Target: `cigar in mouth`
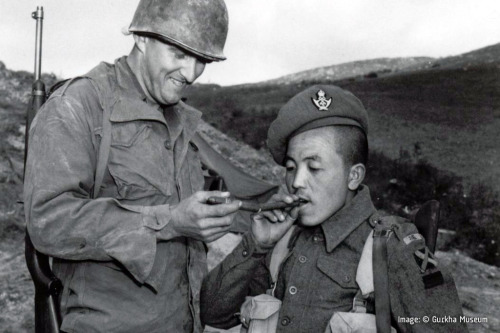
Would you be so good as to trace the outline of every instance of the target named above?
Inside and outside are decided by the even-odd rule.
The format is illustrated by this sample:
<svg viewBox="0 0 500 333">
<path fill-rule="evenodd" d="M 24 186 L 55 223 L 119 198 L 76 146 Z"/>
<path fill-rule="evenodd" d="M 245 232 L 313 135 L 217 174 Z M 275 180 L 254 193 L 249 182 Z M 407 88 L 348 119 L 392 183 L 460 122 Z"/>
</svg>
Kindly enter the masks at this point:
<svg viewBox="0 0 500 333">
<path fill-rule="evenodd" d="M 291 207 L 295 207 L 303 203 L 307 202 L 301 198 L 299 201 L 295 201 L 291 203 L 280 202 L 276 202 L 262 203 L 264 204 L 257 203 L 241 200 L 242 204 L 239 209 L 252 212 L 270 211 L 268 210 L 282 209 Z M 212 205 L 223 204 L 232 202 L 232 198 L 221 197 L 217 197 L 209 197 L 206 202 L 207 204 Z"/>
</svg>

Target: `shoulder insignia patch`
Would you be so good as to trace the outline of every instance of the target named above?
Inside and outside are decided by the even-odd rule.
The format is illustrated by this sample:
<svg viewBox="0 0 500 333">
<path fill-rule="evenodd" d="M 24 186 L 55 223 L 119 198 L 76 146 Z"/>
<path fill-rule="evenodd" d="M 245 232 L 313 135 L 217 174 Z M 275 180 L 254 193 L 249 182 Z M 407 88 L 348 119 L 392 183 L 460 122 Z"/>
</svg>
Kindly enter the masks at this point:
<svg viewBox="0 0 500 333">
<path fill-rule="evenodd" d="M 403 238 L 404 243 L 407 245 L 408 245 L 414 241 L 421 240 L 423 240 L 423 236 L 421 234 L 417 233 L 406 236 L 406 237 Z"/>
</svg>

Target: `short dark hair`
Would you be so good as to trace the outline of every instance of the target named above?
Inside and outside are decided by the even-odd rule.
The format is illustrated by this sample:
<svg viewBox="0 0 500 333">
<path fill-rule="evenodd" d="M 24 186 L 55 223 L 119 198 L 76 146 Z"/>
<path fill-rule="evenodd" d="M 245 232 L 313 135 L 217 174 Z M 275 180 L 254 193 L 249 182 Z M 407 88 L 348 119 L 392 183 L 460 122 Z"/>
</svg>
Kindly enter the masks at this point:
<svg viewBox="0 0 500 333">
<path fill-rule="evenodd" d="M 340 125 L 342 126 L 333 126 L 339 140 L 337 146 L 337 152 L 342 156 L 347 167 L 360 163 L 366 166 L 368 161 L 368 142 L 366 134 L 363 130 L 356 126 Z"/>
</svg>

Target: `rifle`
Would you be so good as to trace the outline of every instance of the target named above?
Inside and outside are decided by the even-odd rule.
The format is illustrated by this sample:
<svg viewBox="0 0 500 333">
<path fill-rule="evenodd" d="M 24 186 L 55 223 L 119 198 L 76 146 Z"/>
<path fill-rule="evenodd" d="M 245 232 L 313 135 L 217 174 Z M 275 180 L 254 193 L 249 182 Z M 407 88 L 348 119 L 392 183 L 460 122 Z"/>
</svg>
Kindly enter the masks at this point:
<svg viewBox="0 0 500 333">
<path fill-rule="evenodd" d="M 27 265 L 35 286 L 35 333 L 58 333 L 61 322 L 61 314 L 59 300 L 59 296 L 62 289 L 62 282 L 52 273 L 49 261 L 49 257 L 37 251 L 34 247 L 32 243 L 27 230 L 26 229 L 25 246 L 25 257 Z M 43 23 L 43 7 L 37 7 L 37 10 L 32 13 L 32 18 L 36 20 L 35 64 L 34 77 L 34 81 L 32 87 L 32 95 L 26 118 L 25 152 L 24 161 L 24 166 L 26 169 L 26 165 L 28 150 L 29 130 L 32 122 L 37 112 L 46 100 L 46 94 L 45 85 L 41 78 L 42 35 Z"/>
</svg>

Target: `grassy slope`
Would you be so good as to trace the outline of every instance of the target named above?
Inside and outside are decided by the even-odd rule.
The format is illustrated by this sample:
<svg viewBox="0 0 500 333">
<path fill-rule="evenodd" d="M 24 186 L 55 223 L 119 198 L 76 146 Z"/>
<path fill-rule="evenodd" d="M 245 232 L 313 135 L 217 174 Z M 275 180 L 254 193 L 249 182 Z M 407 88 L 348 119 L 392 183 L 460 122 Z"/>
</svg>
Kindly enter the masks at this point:
<svg viewBox="0 0 500 333">
<path fill-rule="evenodd" d="M 392 157 L 397 157 L 400 148 L 413 151 L 417 144 L 421 155 L 442 170 L 447 170 L 464 177 L 469 184 L 479 181 L 489 183 L 496 191 L 500 190 L 500 170 L 497 166 L 500 162 L 500 151 L 498 145 L 498 132 L 500 128 L 500 67 L 488 65 L 470 68 L 466 71 L 459 69 L 433 70 L 377 79 L 369 81 L 353 82 L 341 85 L 358 95 L 369 110 L 371 122 L 370 140 L 373 148 L 383 151 Z"/>
<path fill-rule="evenodd" d="M 465 178 L 468 183 L 480 181 L 488 183 L 496 190 L 500 190 L 500 168 L 494 167 L 500 163 L 497 132 L 500 128 L 500 69 L 497 64 L 471 66 L 466 70 L 459 68 L 446 69 L 436 68 L 428 70 L 384 76 L 371 79 L 362 78 L 320 82 L 336 84 L 355 93 L 363 102 L 369 111 L 371 128 L 369 137 L 373 150 L 383 150 L 388 156 L 397 157 L 401 149 L 414 152 L 416 145 L 420 155 L 441 169 L 451 171 Z M 203 110 L 205 120 L 226 133 L 259 148 L 264 146 L 267 129 L 282 104 L 295 94 L 314 82 L 283 85 L 251 85 L 227 87 L 214 87 L 194 86 L 188 97 L 189 103 Z"/>
</svg>

